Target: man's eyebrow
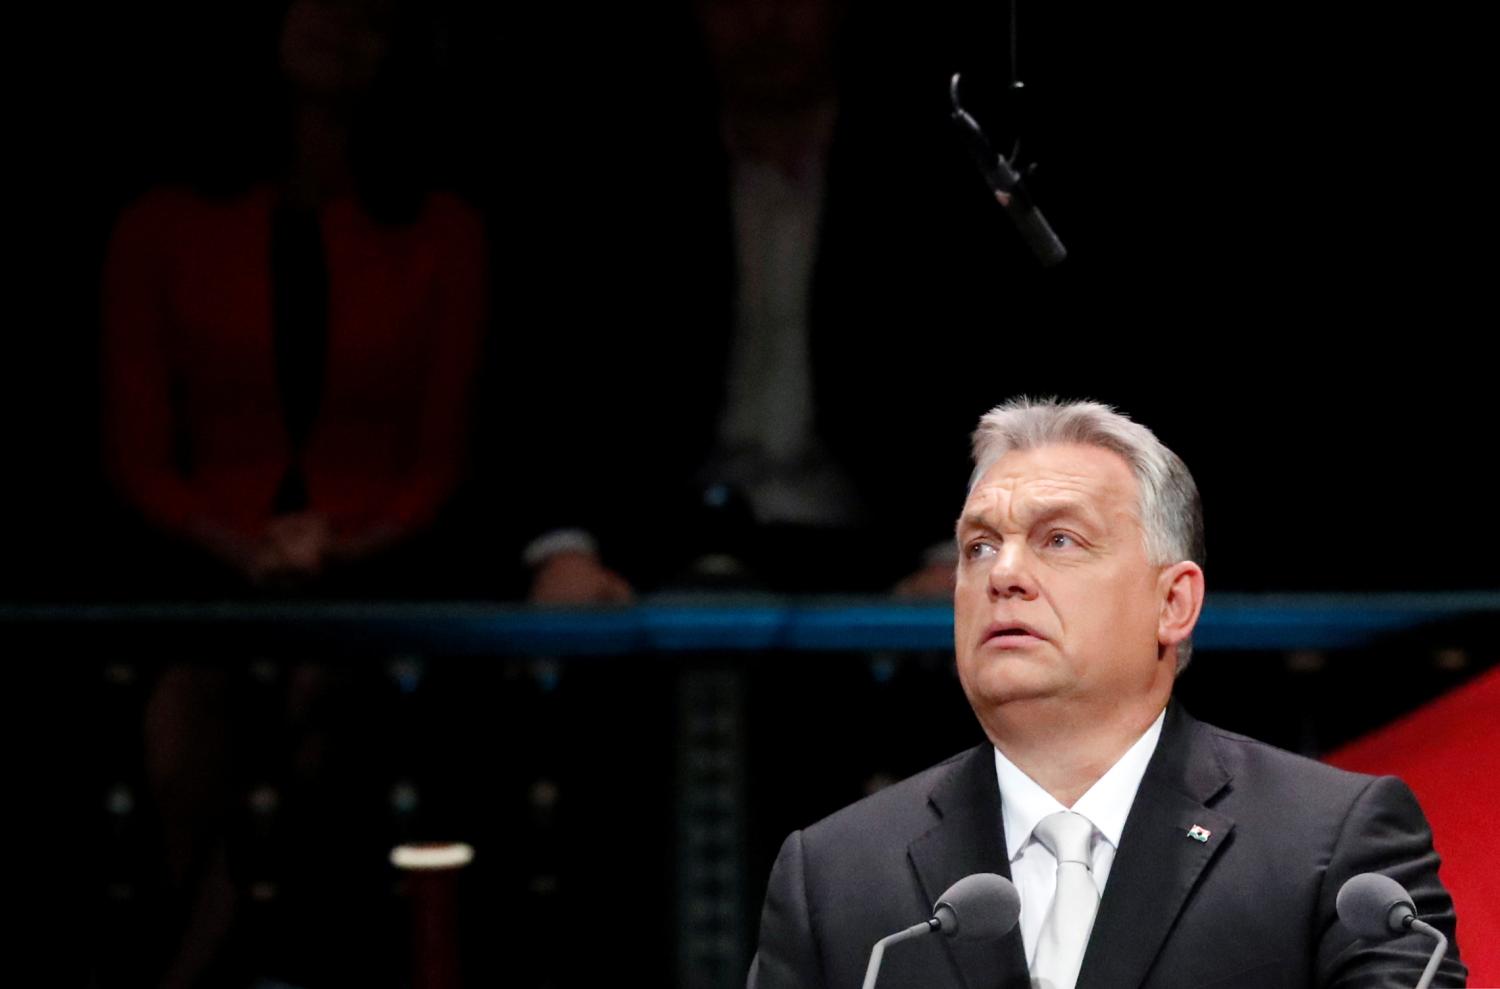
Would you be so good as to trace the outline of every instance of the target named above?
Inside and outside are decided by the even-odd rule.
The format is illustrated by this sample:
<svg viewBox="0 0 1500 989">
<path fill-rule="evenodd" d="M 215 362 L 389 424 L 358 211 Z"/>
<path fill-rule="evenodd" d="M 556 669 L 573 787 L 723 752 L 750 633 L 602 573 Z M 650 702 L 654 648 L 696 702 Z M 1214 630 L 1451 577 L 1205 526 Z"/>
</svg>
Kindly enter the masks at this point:
<svg viewBox="0 0 1500 989">
<path fill-rule="evenodd" d="M 1056 521 L 1061 518 L 1073 517 L 1084 523 L 1094 525 L 1100 524 L 1101 516 L 1084 500 L 1065 496 L 1047 500 L 1031 512 L 1022 512 L 1028 528 Z M 970 530 L 996 531 L 994 526 L 987 522 L 982 513 L 970 511 L 960 515 L 955 527 L 955 534 Z"/>
<path fill-rule="evenodd" d="M 1097 523 L 1101 516 L 1087 502 L 1069 498 L 1064 498 L 1043 506 L 1030 518 L 1030 527 L 1055 521 L 1065 517 L 1074 517 L 1085 523 Z"/>
<path fill-rule="evenodd" d="M 955 525 L 955 534 L 968 530 L 978 529 L 988 531 L 994 531 L 994 527 L 988 524 L 980 513 L 966 512 L 959 517 Z"/>
</svg>

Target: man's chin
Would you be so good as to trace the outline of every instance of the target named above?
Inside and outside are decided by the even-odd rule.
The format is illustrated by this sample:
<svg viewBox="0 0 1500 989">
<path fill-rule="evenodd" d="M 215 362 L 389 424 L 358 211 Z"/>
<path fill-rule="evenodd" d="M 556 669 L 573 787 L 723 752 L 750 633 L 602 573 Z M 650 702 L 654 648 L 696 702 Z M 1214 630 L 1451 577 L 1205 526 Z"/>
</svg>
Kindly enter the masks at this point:
<svg viewBox="0 0 1500 989">
<path fill-rule="evenodd" d="M 1062 694 L 1064 685 L 1058 683 L 1055 677 L 1044 675 L 1044 671 L 1033 668 L 1030 672 L 1037 675 L 1027 675 L 1026 664 L 1012 662 L 1003 674 L 993 669 L 985 671 L 988 675 L 981 675 L 972 685 L 965 683 L 965 690 L 976 712 L 995 711 L 1016 705 L 1054 700 Z"/>
</svg>

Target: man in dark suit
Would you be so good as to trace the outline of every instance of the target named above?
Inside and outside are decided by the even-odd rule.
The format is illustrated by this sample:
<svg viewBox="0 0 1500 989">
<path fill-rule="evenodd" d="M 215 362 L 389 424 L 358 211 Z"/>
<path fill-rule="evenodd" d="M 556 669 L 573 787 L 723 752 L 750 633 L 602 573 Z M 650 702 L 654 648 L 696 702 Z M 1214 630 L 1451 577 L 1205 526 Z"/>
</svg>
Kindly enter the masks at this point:
<svg viewBox="0 0 1500 989">
<path fill-rule="evenodd" d="M 567 378 L 541 382 L 537 416 L 552 425 L 537 433 L 529 476 L 537 495 L 527 562 L 534 570 L 531 599 L 548 605 L 610 602 L 661 589 L 744 587 L 788 593 L 883 593 L 895 586 L 916 597 L 951 593 L 944 521 L 962 484 L 962 431 L 993 397 L 947 374 L 947 355 L 969 346 L 1002 314 L 1008 326 L 1031 325 L 1042 283 L 1051 284 L 994 202 L 948 116 L 953 53 L 887 56 L 913 32 L 912 17 L 836 0 L 699 0 L 681 5 L 639 44 L 620 45 L 629 58 L 607 85 L 638 87 L 609 119 L 622 130 L 598 144 L 639 149 L 610 163 L 612 194 L 569 231 L 568 256 L 580 265 L 567 288 L 548 366 L 567 368 Z M 579 458 L 552 439 L 594 433 L 607 421 L 609 431 L 644 441 L 601 444 L 600 457 Z M 601 471 L 632 479 L 600 500 L 594 478 Z"/>
<path fill-rule="evenodd" d="M 1196 487 L 1184 464 L 1148 430 L 1101 405 L 1017 400 L 985 415 L 975 436 L 975 470 L 957 532 L 960 557 L 955 595 L 955 644 L 960 682 L 991 744 L 973 749 L 788 837 L 771 875 L 750 987 L 858 986 L 874 941 L 926 919 L 946 887 L 971 872 L 996 872 L 1014 879 L 1021 897 L 1020 923 L 1000 941 L 958 942 L 931 936 L 889 950 L 879 985 L 1070 989 L 1116 987 L 1402 986 L 1415 983 L 1431 948 L 1415 934 L 1376 945 L 1359 940 L 1336 920 L 1335 898 L 1344 881 L 1361 872 L 1385 872 L 1411 891 L 1419 915 L 1452 938 L 1455 921 L 1425 820 L 1409 790 L 1397 780 L 1349 774 L 1197 722 L 1170 699 L 1203 601 L 1202 524 Z M 1436 984 L 1462 985 L 1465 973 L 1453 948 Z M 1082 826 L 1071 845 L 1059 833 Z"/>
</svg>

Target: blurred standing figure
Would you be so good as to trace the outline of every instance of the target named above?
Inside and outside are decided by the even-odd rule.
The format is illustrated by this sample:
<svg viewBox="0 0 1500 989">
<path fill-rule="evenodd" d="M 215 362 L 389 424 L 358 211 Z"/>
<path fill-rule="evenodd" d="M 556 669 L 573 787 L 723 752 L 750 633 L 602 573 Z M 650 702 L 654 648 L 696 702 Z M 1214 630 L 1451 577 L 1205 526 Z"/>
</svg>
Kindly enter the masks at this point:
<svg viewBox="0 0 1500 989">
<path fill-rule="evenodd" d="M 434 580 L 434 570 L 412 564 L 463 474 L 470 399 L 484 324 L 486 260 L 478 213 L 452 196 L 433 191 L 416 159 L 430 146 L 413 129 L 432 109 L 415 92 L 418 37 L 396 0 L 292 0 L 266 28 L 260 76 L 231 79 L 222 103 L 192 117 L 191 182 L 155 187 L 121 214 L 107 256 L 104 289 L 104 447 L 108 472 L 130 507 L 169 541 L 125 562 L 146 587 L 176 596 L 210 593 L 401 593 Z M 247 741 L 233 679 L 234 645 L 228 644 L 212 665 L 168 664 L 154 684 L 143 718 L 144 769 L 161 825 L 167 884 L 160 957 L 148 962 L 162 986 L 221 984 L 282 963 L 243 956 L 235 947 L 243 901 L 235 865 L 246 763 L 260 763 L 286 794 L 341 813 L 337 798 L 328 798 L 343 722 L 330 723 L 335 694 L 325 665 L 297 666 L 278 688 L 276 738 Z M 298 833 L 322 868 L 346 851 Z M 339 917 L 364 909 L 353 890 L 337 889 Z M 326 928 L 317 951 L 335 953 Z"/>
<path fill-rule="evenodd" d="M 457 199 L 427 190 L 413 155 L 420 142 L 401 128 L 414 117 L 403 75 L 410 67 L 398 45 L 399 10 L 391 0 L 295 0 L 280 23 L 272 100 L 243 119 L 207 120 L 204 145 L 219 152 L 190 187 L 157 187 L 123 212 L 105 265 L 105 448 L 109 472 L 125 498 L 149 523 L 226 566 L 251 586 L 294 588 L 368 564 L 431 526 L 462 475 L 471 385 L 482 333 L 485 267 L 482 228 L 477 215 Z"/>
<path fill-rule="evenodd" d="M 652 587 L 747 586 L 786 592 L 853 591 L 947 594 L 953 574 L 943 497 L 959 490 L 933 492 L 869 472 L 876 436 L 905 479 L 941 471 L 960 457 L 934 449 L 930 436 L 958 436 L 978 405 L 942 382 L 947 338 L 968 333 L 992 304 L 995 273 L 1030 273 L 1012 259 L 971 166 L 947 127 L 945 78 L 931 73 L 914 86 L 859 64 L 858 54 L 880 50 L 868 13 L 840 0 L 697 0 L 691 6 L 696 64 L 660 77 L 657 92 L 621 109 L 625 132 L 609 144 L 642 149 L 610 160 L 615 189 L 608 221 L 589 217 L 600 257 L 584 269 L 600 286 L 601 311 L 580 316 L 588 344 L 572 348 L 598 366 L 588 409 L 607 407 L 637 441 L 623 445 L 618 471 L 640 480 L 603 503 L 574 464 L 541 472 L 561 482 L 549 507 L 554 529 L 531 543 L 532 599 L 552 603 L 619 601 Z M 626 330 L 617 323 L 621 311 L 641 316 Z"/>
</svg>

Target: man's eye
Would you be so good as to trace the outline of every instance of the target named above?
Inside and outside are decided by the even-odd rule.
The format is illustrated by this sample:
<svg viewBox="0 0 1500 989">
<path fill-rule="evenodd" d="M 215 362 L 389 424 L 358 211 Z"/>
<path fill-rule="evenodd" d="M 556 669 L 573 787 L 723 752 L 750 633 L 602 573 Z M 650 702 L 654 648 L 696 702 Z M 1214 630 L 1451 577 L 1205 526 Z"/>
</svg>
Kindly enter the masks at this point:
<svg viewBox="0 0 1500 989">
<path fill-rule="evenodd" d="M 1052 532 L 1047 538 L 1047 545 L 1052 548 L 1068 548 L 1077 545 L 1076 541 L 1069 533 L 1063 532 Z"/>
<path fill-rule="evenodd" d="M 991 555 L 994 551 L 994 546 L 987 542 L 977 541 L 969 544 L 966 548 L 965 554 L 968 559 L 979 559 Z"/>
</svg>

